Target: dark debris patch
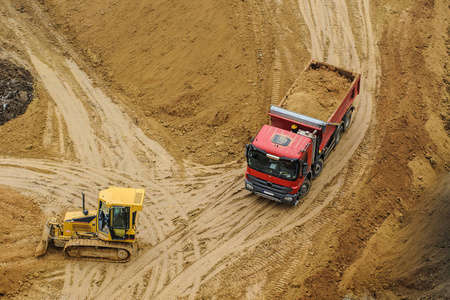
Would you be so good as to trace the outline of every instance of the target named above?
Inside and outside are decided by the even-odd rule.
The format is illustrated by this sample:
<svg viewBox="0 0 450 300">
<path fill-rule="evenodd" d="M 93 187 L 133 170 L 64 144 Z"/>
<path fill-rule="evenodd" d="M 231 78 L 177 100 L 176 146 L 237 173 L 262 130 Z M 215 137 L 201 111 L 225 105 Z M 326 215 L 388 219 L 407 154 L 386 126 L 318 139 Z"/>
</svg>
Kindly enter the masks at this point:
<svg viewBox="0 0 450 300">
<path fill-rule="evenodd" d="M 33 99 L 34 96 L 33 89 L 34 80 L 30 72 L 24 68 L 18 66 L 14 63 L 8 60 L 0 59 L 0 126 L 11 120 L 25 113 L 26 109 Z"/>
</svg>

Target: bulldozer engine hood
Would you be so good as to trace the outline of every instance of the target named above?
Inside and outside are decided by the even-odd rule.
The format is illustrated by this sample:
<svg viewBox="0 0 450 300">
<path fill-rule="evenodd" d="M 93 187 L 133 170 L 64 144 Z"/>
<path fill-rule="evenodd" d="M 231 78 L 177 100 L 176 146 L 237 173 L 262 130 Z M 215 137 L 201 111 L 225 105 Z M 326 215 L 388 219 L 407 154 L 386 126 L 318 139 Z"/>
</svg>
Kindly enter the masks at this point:
<svg viewBox="0 0 450 300">
<path fill-rule="evenodd" d="M 96 216 L 96 210 L 90 210 L 87 215 L 84 215 L 82 211 L 67 212 L 64 219 L 65 222 L 75 222 L 90 223 Z"/>
</svg>

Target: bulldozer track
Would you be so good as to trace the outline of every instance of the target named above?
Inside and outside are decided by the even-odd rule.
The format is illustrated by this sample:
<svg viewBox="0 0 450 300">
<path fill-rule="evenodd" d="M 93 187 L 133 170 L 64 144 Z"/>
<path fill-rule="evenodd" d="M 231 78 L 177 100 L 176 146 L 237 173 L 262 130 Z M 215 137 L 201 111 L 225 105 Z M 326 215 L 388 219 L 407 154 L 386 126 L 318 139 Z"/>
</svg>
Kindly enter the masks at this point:
<svg viewBox="0 0 450 300">
<path fill-rule="evenodd" d="M 75 257 L 98 261 L 109 261 L 126 262 L 130 260 L 132 256 L 133 252 L 133 246 L 127 243 L 113 242 L 96 239 L 70 239 L 66 244 L 64 248 L 64 252 L 71 257 Z M 79 250 L 84 251 L 85 249 L 91 251 L 98 253 L 100 256 L 103 254 L 107 255 L 110 251 L 115 249 L 120 250 L 127 252 L 126 257 L 122 258 L 118 256 L 110 259 L 98 257 L 86 257 L 82 255 L 78 255 L 77 251 Z M 75 255 L 72 255 L 74 251 Z"/>
</svg>

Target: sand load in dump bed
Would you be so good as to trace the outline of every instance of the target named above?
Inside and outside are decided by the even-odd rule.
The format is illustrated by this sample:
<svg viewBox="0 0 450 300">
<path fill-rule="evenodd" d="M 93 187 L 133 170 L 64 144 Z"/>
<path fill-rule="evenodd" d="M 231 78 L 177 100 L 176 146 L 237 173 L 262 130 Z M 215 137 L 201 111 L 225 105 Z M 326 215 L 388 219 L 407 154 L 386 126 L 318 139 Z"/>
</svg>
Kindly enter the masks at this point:
<svg viewBox="0 0 450 300">
<path fill-rule="evenodd" d="M 327 121 L 333 113 L 339 106 L 346 95 L 352 83 L 351 79 L 345 76 L 340 75 L 338 72 L 328 68 L 322 67 L 315 69 L 310 68 L 304 71 L 290 91 L 288 97 L 284 103 L 283 108 L 308 116 L 325 121 Z"/>
</svg>

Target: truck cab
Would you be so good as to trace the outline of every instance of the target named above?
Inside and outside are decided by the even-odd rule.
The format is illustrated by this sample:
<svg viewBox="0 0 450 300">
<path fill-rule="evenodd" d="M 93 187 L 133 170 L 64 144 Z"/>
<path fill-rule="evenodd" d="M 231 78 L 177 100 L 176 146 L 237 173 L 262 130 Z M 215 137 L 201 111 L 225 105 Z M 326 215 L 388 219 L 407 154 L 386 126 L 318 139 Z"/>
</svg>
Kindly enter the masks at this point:
<svg viewBox="0 0 450 300">
<path fill-rule="evenodd" d="M 288 130 L 267 125 L 264 126 L 250 144 L 246 146 L 247 169 L 245 175 L 245 186 L 247 190 L 264 197 L 280 202 L 294 204 L 309 191 L 311 178 L 310 173 L 311 165 L 313 157 L 312 148 L 313 140 L 307 132 L 299 131 L 297 125 L 293 124 L 292 129 Z"/>
</svg>

